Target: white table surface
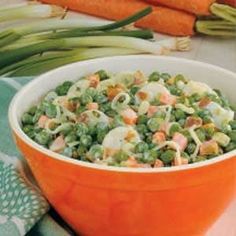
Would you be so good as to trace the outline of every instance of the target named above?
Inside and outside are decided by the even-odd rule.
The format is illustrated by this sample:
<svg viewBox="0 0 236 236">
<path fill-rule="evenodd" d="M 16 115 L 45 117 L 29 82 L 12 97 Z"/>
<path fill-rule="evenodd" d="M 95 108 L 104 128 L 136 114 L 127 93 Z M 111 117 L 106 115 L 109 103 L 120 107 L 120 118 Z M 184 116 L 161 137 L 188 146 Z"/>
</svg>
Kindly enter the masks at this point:
<svg viewBox="0 0 236 236">
<path fill-rule="evenodd" d="M 170 55 L 186 58 L 205 62 L 220 66 L 233 71 L 236 72 L 236 39 L 218 39 L 209 37 L 199 36 L 195 36 L 192 40 L 192 47 L 191 51 L 187 52 L 181 52 L 173 53 Z M 206 236 L 236 236 L 236 202 L 232 203 L 224 213 L 211 228 L 208 232 Z M 97 18 L 81 14 L 74 13 L 69 11 L 65 18 L 70 18 L 79 17 L 89 19 L 95 19 L 100 20 Z M 22 2 L 25 0 L 0 0 L 0 6 L 3 5 L 12 4 Z M 158 39 L 166 38 L 167 36 L 157 34 L 154 36 Z M 4 24 L 0 24 L 0 29 L 4 28 Z"/>
</svg>

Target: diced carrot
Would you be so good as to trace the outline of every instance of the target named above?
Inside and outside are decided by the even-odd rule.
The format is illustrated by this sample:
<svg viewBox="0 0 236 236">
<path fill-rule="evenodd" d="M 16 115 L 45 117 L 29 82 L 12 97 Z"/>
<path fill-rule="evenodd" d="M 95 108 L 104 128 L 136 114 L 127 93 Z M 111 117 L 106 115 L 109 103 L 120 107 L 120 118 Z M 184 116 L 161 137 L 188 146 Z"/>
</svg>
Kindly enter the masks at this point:
<svg viewBox="0 0 236 236">
<path fill-rule="evenodd" d="M 172 105 L 176 103 L 176 97 L 170 94 L 166 93 L 162 93 L 160 96 L 160 98 L 159 98 L 161 103 L 165 105 Z"/>
<path fill-rule="evenodd" d="M 160 126 L 159 131 L 161 131 L 165 133 L 166 135 L 169 128 L 170 124 L 167 122 L 163 122 Z"/>
<path fill-rule="evenodd" d="M 182 158 L 184 157 L 179 158 L 175 157 L 173 162 L 172 165 L 177 166 L 188 164 L 188 159 L 186 158 Z"/>
<path fill-rule="evenodd" d="M 97 110 L 99 107 L 98 103 L 94 102 L 90 102 L 92 103 L 88 103 L 86 107 L 87 107 L 88 110 Z"/>
<path fill-rule="evenodd" d="M 96 88 L 100 81 L 100 79 L 99 75 L 96 74 L 92 75 L 91 75 L 86 78 L 90 81 L 90 87 L 92 87 Z"/>
<path fill-rule="evenodd" d="M 136 168 L 134 167 L 138 168 L 136 167 L 143 168 L 148 168 L 152 167 L 148 164 L 144 164 L 136 162 L 138 161 L 133 157 L 129 157 L 128 160 L 123 162 L 123 165 L 124 163 L 126 167 L 129 167 Z"/>
<path fill-rule="evenodd" d="M 197 126 L 201 126 L 202 124 L 202 119 L 200 117 L 196 117 L 190 116 L 191 117 L 187 117 L 185 124 L 185 128 L 187 128 L 191 127 L 195 125 Z"/>
<path fill-rule="evenodd" d="M 65 148 L 66 144 L 63 136 L 61 135 L 57 137 L 50 146 L 50 150 L 54 151 L 55 152 L 60 152 Z"/>
<path fill-rule="evenodd" d="M 129 142 L 132 141 L 133 137 L 134 139 L 136 135 L 131 129 L 130 131 L 128 131 L 126 136 L 125 139 L 128 143 Z"/>
<path fill-rule="evenodd" d="M 121 116 L 122 116 L 124 122 L 129 125 L 134 125 L 136 122 L 138 117 L 136 112 L 130 108 L 128 108 L 126 109 L 121 112 Z"/>
<path fill-rule="evenodd" d="M 160 160 L 158 159 L 155 161 L 154 168 L 164 167 L 164 163 Z"/>
<path fill-rule="evenodd" d="M 200 149 L 200 155 L 204 155 L 202 156 L 206 155 L 217 154 L 219 153 L 219 147 L 216 141 L 214 140 L 208 140 L 210 141 L 205 141 L 205 142 L 201 144 Z"/>
<path fill-rule="evenodd" d="M 114 97 L 121 92 L 125 91 L 124 90 L 123 86 L 118 84 L 114 86 L 109 86 L 107 90 L 107 94 L 108 98 L 110 101 L 113 100 Z"/>
<path fill-rule="evenodd" d="M 182 134 L 178 132 L 177 132 L 175 133 L 174 133 L 173 137 L 173 141 L 177 143 L 179 146 L 181 151 L 184 151 L 187 146 L 188 142 L 188 139 Z"/>
<path fill-rule="evenodd" d="M 148 93 L 141 91 L 140 90 L 137 94 L 137 96 L 141 99 L 139 100 L 143 100 L 142 101 L 147 99 L 148 97 Z"/>
<path fill-rule="evenodd" d="M 208 123 L 204 125 L 203 124 L 202 128 L 207 129 L 207 128 L 211 128 L 216 129 L 216 127 L 214 123 Z"/>
<path fill-rule="evenodd" d="M 164 143 L 162 142 L 166 141 L 166 137 L 164 133 L 162 132 L 156 132 L 153 136 L 152 141 L 153 143 L 157 144 Z"/>
<path fill-rule="evenodd" d="M 45 115 L 41 115 L 38 121 L 38 126 L 41 128 L 45 128 L 45 126 L 46 122 L 50 119 Z"/>
<path fill-rule="evenodd" d="M 199 102 L 199 107 L 202 108 L 206 107 L 211 101 L 211 99 L 207 97 L 203 97 Z"/>
<path fill-rule="evenodd" d="M 147 115 L 148 117 L 152 117 L 158 110 L 158 107 L 156 106 L 151 106 L 153 105 L 149 106 Z"/>
</svg>

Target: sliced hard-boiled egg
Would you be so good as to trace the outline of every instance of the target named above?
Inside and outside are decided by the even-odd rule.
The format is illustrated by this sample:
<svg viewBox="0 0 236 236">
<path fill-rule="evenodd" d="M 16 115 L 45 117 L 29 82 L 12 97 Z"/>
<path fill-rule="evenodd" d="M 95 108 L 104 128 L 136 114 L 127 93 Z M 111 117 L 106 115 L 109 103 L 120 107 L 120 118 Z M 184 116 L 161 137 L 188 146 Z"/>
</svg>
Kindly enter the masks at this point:
<svg viewBox="0 0 236 236">
<path fill-rule="evenodd" d="M 105 137 L 102 144 L 105 149 L 114 150 L 118 150 L 122 149 L 122 147 L 128 143 L 137 143 L 141 141 L 139 135 L 135 129 L 129 126 L 124 126 L 126 127 L 118 127 L 111 130 Z"/>
<path fill-rule="evenodd" d="M 190 81 L 183 87 L 183 91 L 185 95 L 190 96 L 197 93 L 197 94 L 202 95 L 205 93 L 214 94 L 216 94 L 208 85 L 202 82 Z"/>
<path fill-rule="evenodd" d="M 225 109 L 217 103 L 215 102 L 210 102 L 205 108 L 210 111 L 211 114 L 214 122 L 217 128 L 222 128 L 222 126 L 226 125 L 230 121 L 234 119 L 234 111 Z"/>
<path fill-rule="evenodd" d="M 157 82 L 150 82 L 144 86 L 137 92 L 135 96 L 138 101 L 142 101 L 146 100 L 147 101 L 151 101 L 153 100 L 162 94 L 170 94 L 169 90 L 165 87 L 159 83 Z"/>
</svg>

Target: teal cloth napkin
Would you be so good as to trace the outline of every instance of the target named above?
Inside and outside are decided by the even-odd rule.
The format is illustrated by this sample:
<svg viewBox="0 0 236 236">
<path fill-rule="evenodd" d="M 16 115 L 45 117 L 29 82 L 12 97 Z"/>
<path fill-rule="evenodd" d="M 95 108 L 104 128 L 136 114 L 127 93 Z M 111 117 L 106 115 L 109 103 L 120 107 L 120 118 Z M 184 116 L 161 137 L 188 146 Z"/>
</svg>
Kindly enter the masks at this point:
<svg viewBox="0 0 236 236">
<path fill-rule="evenodd" d="M 47 213 L 50 207 L 48 203 L 40 191 L 35 184 L 29 169 L 23 158 L 22 158 L 15 145 L 12 138 L 10 128 L 8 122 L 8 108 L 11 100 L 15 93 L 22 88 L 23 85 L 33 79 L 25 76 L 25 78 L 0 78 L 0 236 L 19 236 L 27 234 L 27 236 L 35 235 L 40 236 L 66 236 L 73 235 L 61 226 Z"/>
</svg>

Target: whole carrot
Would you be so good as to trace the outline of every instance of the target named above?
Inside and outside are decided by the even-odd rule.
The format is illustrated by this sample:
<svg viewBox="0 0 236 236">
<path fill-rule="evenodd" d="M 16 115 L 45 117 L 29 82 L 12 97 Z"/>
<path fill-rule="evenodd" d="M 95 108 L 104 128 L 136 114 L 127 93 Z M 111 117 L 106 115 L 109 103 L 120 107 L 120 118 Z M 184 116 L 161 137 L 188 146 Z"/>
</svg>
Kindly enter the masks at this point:
<svg viewBox="0 0 236 236">
<path fill-rule="evenodd" d="M 147 2 L 157 6 L 161 5 L 177 9 L 183 10 L 190 13 L 194 13 L 196 15 L 210 15 L 212 14 L 224 19 L 230 21 L 234 23 L 236 22 L 236 9 L 231 7 L 227 5 L 221 4 L 216 3 L 216 0 L 177 0 L 179 1 L 173 0 L 144 0 Z M 232 5 L 236 6 L 236 0 L 218 0 L 224 3 L 229 3 L 227 4 Z"/>
<path fill-rule="evenodd" d="M 128 16 L 150 5 L 140 0 L 96 0 L 92 1 L 86 0 L 42 0 L 43 2 L 60 5 L 69 8 L 69 9 L 105 18 L 113 20 L 118 20 Z M 145 28 L 149 28 L 155 31 L 171 35 L 181 36 L 192 35 L 194 34 L 194 24 L 196 19 L 194 15 L 168 8 L 164 7 L 153 7 L 153 12 L 136 23 L 136 27 L 137 26 Z"/>
<path fill-rule="evenodd" d="M 216 1 L 214 0 L 177 0 L 179 1 L 173 0 L 148 0 L 146 1 L 155 5 L 159 5 L 159 4 L 173 8 L 183 10 L 188 12 L 193 13 L 197 15 L 207 15 L 211 14 L 209 10 L 211 5 Z"/>
</svg>

